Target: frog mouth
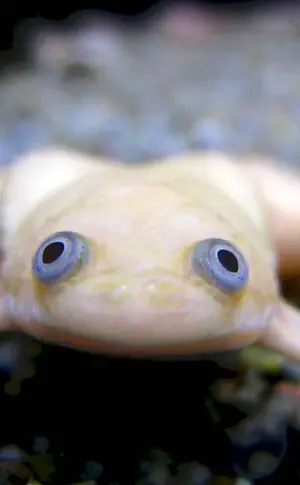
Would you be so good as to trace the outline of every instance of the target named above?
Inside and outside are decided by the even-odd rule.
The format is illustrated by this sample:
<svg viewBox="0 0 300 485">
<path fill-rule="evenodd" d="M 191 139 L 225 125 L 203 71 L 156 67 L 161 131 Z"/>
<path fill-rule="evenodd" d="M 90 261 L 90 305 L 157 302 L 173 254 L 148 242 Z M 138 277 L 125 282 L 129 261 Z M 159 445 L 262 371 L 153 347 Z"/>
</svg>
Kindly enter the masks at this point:
<svg viewBox="0 0 300 485">
<path fill-rule="evenodd" d="M 207 358 L 207 354 L 214 352 L 227 351 L 241 348 L 247 345 L 254 343 L 256 339 L 252 332 L 228 338 L 228 335 L 220 338 L 197 341 L 190 340 L 185 342 L 176 343 L 152 342 L 142 342 L 134 341 L 134 339 L 130 342 L 124 339 L 115 340 L 90 338 L 85 336 L 55 328 L 43 327 L 37 324 L 31 323 L 27 329 L 30 334 L 38 338 L 55 343 L 59 343 L 64 346 L 90 352 L 100 352 L 106 355 L 121 357 L 128 357 L 138 359 L 145 359 L 154 358 L 159 360 L 172 359 L 199 359 L 199 357 Z"/>
</svg>

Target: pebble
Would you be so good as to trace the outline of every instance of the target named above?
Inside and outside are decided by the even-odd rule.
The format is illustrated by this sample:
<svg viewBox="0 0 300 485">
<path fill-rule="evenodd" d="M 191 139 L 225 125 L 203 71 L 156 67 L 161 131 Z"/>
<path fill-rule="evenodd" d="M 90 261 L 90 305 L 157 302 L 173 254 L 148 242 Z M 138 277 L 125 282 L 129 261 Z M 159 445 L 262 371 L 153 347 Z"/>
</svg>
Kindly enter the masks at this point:
<svg viewBox="0 0 300 485">
<path fill-rule="evenodd" d="M 275 375 L 280 373 L 283 368 L 285 359 L 281 354 L 263 348 L 255 345 L 243 348 L 240 354 L 241 361 L 243 364 L 251 369 L 271 375 Z"/>
<path fill-rule="evenodd" d="M 149 453 L 145 460 L 140 463 L 139 466 L 141 473 L 145 476 L 138 481 L 137 485 L 165 485 L 171 478 L 169 467 L 172 461 L 169 455 L 158 449 L 152 449 Z"/>
<path fill-rule="evenodd" d="M 86 463 L 85 472 L 86 473 L 82 474 L 82 479 L 85 480 L 99 479 L 101 476 L 103 472 L 103 466 L 99 463 L 95 461 L 91 460 Z"/>
<path fill-rule="evenodd" d="M 9 445 L 11 446 L 7 446 L 0 448 L 0 462 L 12 461 L 16 461 L 20 462 L 24 460 L 25 455 L 23 451 L 21 451 L 18 447 L 14 445 Z"/>
<path fill-rule="evenodd" d="M 241 476 L 251 480 L 255 480 L 270 476 L 278 469 L 287 451 L 287 441 L 286 434 L 284 433 L 275 437 L 271 437 L 267 435 L 261 435 L 256 442 L 249 446 L 243 445 L 238 445 L 234 441 L 232 444 L 231 455 L 234 465 L 234 469 L 238 476 Z"/>
<path fill-rule="evenodd" d="M 235 485 L 253 485 L 253 482 L 250 481 L 244 478 L 238 478 L 235 483 Z"/>
<path fill-rule="evenodd" d="M 208 467 L 205 466 L 200 463 L 196 462 L 190 463 L 185 463 L 179 466 L 177 470 L 176 476 L 172 478 L 170 485 L 209 485 L 212 478 L 212 474 Z"/>
<path fill-rule="evenodd" d="M 275 456 L 270 453 L 266 451 L 259 451 L 252 454 L 248 462 L 248 466 L 250 474 L 259 475 L 268 475 L 272 473 L 276 469 L 278 465 L 278 460 Z"/>
<path fill-rule="evenodd" d="M 212 394 L 216 400 L 224 404 L 230 404 L 236 407 L 240 410 L 247 413 L 254 413 L 261 405 L 269 391 L 269 386 L 265 379 L 263 379 L 261 375 L 251 369 L 245 373 L 240 375 L 236 378 L 232 379 L 222 379 L 215 381 L 211 388 Z"/>
</svg>

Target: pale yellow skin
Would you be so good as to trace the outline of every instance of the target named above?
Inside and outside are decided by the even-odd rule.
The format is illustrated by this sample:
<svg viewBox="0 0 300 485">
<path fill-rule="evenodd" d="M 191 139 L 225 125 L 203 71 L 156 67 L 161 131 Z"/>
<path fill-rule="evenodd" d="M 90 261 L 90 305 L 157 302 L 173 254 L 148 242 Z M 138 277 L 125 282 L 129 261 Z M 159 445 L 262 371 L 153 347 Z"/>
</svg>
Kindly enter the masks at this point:
<svg viewBox="0 0 300 485">
<path fill-rule="evenodd" d="M 83 349 L 125 356 L 173 356 L 199 354 L 212 350 L 226 350 L 258 342 L 300 361 L 300 315 L 281 299 L 277 285 L 278 273 L 290 275 L 300 273 L 300 208 L 300 182 L 288 174 L 277 174 L 272 168 L 258 164 L 238 164 L 223 155 L 194 153 L 142 166 L 128 167 L 113 161 L 97 160 L 64 150 L 51 150 L 27 155 L 12 167 L 1 173 L 1 217 L 0 330 L 18 329 L 39 338 Z M 191 253 L 194 243 L 213 237 L 225 239 L 235 244 L 244 256 L 249 266 L 249 280 L 245 289 L 234 296 L 226 294 L 199 276 L 191 263 Z M 31 271 L 32 258 L 41 243 L 51 234 L 58 231 L 76 231 L 88 239 L 91 249 L 91 261 L 66 281 L 46 286 L 35 279 Z M 280 191 L 271 191 L 281 183 Z M 290 200 L 281 197 L 283 190 Z"/>
</svg>

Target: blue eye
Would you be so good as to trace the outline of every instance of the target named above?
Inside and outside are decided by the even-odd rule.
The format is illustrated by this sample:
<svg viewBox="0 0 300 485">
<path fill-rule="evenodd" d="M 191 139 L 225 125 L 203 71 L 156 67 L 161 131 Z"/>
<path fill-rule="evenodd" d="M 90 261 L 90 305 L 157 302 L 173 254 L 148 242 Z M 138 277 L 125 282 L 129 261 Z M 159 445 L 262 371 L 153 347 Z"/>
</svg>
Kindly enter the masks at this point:
<svg viewBox="0 0 300 485">
<path fill-rule="evenodd" d="M 83 263 L 87 263 L 89 258 L 89 246 L 87 241 L 81 236 L 74 232 L 66 231 L 64 232 L 59 232 L 49 236 L 40 246 L 33 258 L 32 263 L 32 272 L 37 279 L 44 284 L 52 284 L 63 281 L 71 277 L 75 272 L 79 270 Z"/>
<path fill-rule="evenodd" d="M 192 251 L 192 265 L 195 272 L 209 283 L 214 285 L 224 293 L 233 294 L 240 292 L 247 284 L 249 276 L 249 271 L 248 266 L 241 252 L 231 243 L 222 239 L 206 239 L 196 244 Z"/>
</svg>

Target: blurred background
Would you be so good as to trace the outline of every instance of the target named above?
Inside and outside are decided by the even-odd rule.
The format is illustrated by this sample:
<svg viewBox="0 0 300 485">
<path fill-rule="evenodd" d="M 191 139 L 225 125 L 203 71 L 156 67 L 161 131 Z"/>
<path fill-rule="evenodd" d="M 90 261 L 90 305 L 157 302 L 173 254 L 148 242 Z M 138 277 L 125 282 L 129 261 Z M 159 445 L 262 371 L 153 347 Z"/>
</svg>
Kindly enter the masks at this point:
<svg viewBox="0 0 300 485">
<path fill-rule="evenodd" d="M 38 16 L 55 20 L 62 20 L 68 16 L 76 10 L 79 11 L 85 9 L 96 9 L 103 12 L 109 12 L 120 16 L 133 17 L 146 12 L 153 7 L 163 8 L 167 5 L 174 4 L 173 0 L 145 0 L 137 2 L 126 2 L 122 3 L 115 0 L 107 0 L 94 3 L 78 2 L 74 5 L 60 5 L 59 7 L 50 3 L 35 4 L 30 2 L 16 6 L 12 4 L 7 4 L 6 8 L 1 17 L 1 30 L 3 38 L 2 42 L 4 46 L 10 46 L 12 41 L 12 31 L 16 23 L 23 20 L 25 18 Z M 292 3 L 293 0 L 289 2 L 282 0 L 272 1 L 274 0 L 193 0 L 194 4 L 220 10 L 236 9 L 241 10 L 251 10 L 275 4 L 277 5 L 282 4 Z"/>
<path fill-rule="evenodd" d="M 122 7 L 116 2 L 102 2 L 89 6 L 55 6 L 5 3 L 1 17 L 0 72 L 0 164 L 8 167 L 20 155 L 35 148 L 59 145 L 68 146 L 86 153 L 113 156 L 132 164 L 196 148 L 205 149 L 217 148 L 230 153 L 258 153 L 274 156 L 280 164 L 298 167 L 300 150 L 300 2 L 217 1 L 195 2 L 181 0 L 176 2 L 124 2 Z M 1 411 L 0 416 L 0 485 L 36 483 L 66 485 L 76 483 L 116 485 L 238 485 L 300 483 L 299 447 L 300 443 L 300 369 L 280 356 L 255 347 L 224 355 L 211 355 L 208 361 L 167 363 L 133 362 L 90 355 L 35 342 L 23 335 L 5 335 L 0 342 Z"/>
<path fill-rule="evenodd" d="M 2 163 L 8 163 L 21 153 L 31 148 L 59 143 L 92 153 L 116 156 L 131 163 L 193 148 L 215 148 L 240 153 L 258 152 L 273 155 L 285 163 L 296 164 L 300 148 L 298 128 L 300 113 L 299 87 L 300 71 L 298 64 L 300 33 L 300 4 L 296 2 L 190 2 L 175 2 L 139 3 L 134 7 L 127 3 L 117 15 L 117 3 L 103 5 L 102 9 L 52 12 L 49 7 L 36 10 L 29 6 L 20 13 L 9 5 L 2 18 L 3 30 L 0 81 L 0 146 Z"/>
</svg>

